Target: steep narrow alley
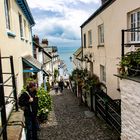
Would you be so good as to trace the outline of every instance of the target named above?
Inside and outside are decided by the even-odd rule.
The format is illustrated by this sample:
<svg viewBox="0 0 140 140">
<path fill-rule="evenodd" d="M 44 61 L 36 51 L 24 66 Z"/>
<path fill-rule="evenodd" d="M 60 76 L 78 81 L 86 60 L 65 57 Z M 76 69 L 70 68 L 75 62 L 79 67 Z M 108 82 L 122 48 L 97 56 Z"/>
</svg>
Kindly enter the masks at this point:
<svg viewBox="0 0 140 140">
<path fill-rule="evenodd" d="M 118 134 L 108 125 L 102 120 L 95 116 L 95 114 L 89 111 L 89 109 L 83 105 L 84 106 L 78 106 L 77 98 L 75 96 L 69 89 L 65 89 L 61 95 L 61 93 L 55 94 L 53 90 L 51 93 L 53 100 L 53 108 L 49 116 L 48 121 L 44 122 L 41 126 L 41 129 L 39 133 L 39 140 L 118 140 Z"/>
</svg>

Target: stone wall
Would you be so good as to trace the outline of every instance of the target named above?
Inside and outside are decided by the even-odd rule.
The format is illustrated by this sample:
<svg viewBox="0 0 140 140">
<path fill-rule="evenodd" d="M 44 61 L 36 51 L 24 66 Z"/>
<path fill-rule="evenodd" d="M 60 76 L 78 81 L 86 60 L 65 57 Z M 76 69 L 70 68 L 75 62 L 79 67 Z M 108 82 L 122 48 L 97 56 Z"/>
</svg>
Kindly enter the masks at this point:
<svg viewBox="0 0 140 140">
<path fill-rule="evenodd" d="M 23 140 L 21 139 L 25 140 L 25 132 L 23 132 L 24 129 L 22 128 L 26 127 L 24 125 L 24 117 L 23 112 L 24 111 L 20 110 L 17 112 L 13 111 L 11 114 L 11 115 L 8 122 L 7 131 L 7 136 L 8 138 L 6 139 L 11 140 L 21 140 L 19 139 Z"/>
<path fill-rule="evenodd" d="M 122 79 L 120 80 L 121 98 L 121 110 L 122 124 L 122 128 L 121 139 L 124 140 L 140 140 L 140 83 L 132 80 L 126 79 Z"/>
</svg>

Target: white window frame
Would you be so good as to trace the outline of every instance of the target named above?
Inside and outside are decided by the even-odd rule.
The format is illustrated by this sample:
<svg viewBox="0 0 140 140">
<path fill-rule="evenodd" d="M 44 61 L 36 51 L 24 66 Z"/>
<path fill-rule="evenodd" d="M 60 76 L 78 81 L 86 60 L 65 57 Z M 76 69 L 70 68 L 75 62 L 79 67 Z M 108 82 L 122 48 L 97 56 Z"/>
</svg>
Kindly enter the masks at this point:
<svg viewBox="0 0 140 140">
<path fill-rule="evenodd" d="M 98 41 L 99 45 L 104 45 L 104 24 L 100 24 L 98 27 L 98 40 L 99 42 Z"/>
<path fill-rule="evenodd" d="M 130 17 L 130 23 L 129 24 L 131 25 L 129 25 L 131 29 L 135 28 L 140 27 L 140 10 L 136 10 L 138 11 L 135 11 L 131 13 L 130 14 L 129 19 Z M 140 43 L 140 32 L 131 32 L 130 35 L 130 42 L 133 43 Z"/>
<path fill-rule="evenodd" d="M 88 46 L 91 47 L 92 47 L 92 30 L 89 30 L 88 33 Z"/>
<path fill-rule="evenodd" d="M 6 28 L 10 30 L 11 28 L 10 14 L 10 0 L 5 0 L 4 3 L 5 8 L 5 12 L 6 24 Z"/>
<path fill-rule="evenodd" d="M 19 12 L 19 23 L 20 33 L 20 37 L 23 38 L 23 21 L 22 16 Z"/>
<path fill-rule="evenodd" d="M 106 69 L 104 65 L 100 65 L 100 81 L 105 83 L 106 81 Z"/>
<path fill-rule="evenodd" d="M 24 35 L 26 39 L 27 37 L 27 23 L 25 19 L 23 20 L 24 22 Z"/>
</svg>

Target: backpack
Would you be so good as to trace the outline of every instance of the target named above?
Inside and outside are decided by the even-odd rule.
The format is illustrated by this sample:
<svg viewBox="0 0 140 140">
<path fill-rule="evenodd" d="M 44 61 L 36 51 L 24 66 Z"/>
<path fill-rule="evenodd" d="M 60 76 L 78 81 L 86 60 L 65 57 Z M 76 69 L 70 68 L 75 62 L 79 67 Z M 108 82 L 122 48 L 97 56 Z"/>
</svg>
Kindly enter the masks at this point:
<svg viewBox="0 0 140 140">
<path fill-rule="evenodd" d="M 26 93 L 29 97 L 30 99 L 31 97 L 27 91 L 26 91 L 20 95 L 18 99 L 18 105 L 20 106 L 21 110 L 25 110 L 26 104 L 25 106 L 26 99 L 25 95 Z"/>
</svg>

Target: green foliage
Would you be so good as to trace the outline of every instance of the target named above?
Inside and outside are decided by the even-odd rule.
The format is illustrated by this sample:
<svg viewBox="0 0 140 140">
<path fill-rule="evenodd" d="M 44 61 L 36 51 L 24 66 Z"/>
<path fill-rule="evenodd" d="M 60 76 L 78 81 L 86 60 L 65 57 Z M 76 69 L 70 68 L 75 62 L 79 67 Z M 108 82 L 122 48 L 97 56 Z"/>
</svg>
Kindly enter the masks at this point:
<svg viewBox="0 0 140 140">
<path fill-rule="evenodd" d="M 74 69 L 70 78 L 74 81 L 76 81 L 74 82 L 78 84 L 78 87 L 79 85 L 82 89 L 83 88 L 87 91 L 88 91 L 91 89 L 89 88 L 95 86 L 100 83 L 99 80 L 98 76 L 94 74 L 91 76 L 89 75 L 87 69 L 82 70 L 76 69 L 75 70 Z"/>
<path fill-rule="evenodd" d="M 134 70 L 135 69 L 136 70 L 140 69 L 140 49 L 135 50 L 137 51 L 131 52 L 126 53 L 120 62 L 120 66 L 123 71 L 120 73 L 124 75 L 129 75 L 129 71 L 133 69 Z"/>
<path fill-rule="evenodd" d="M 46 82 L 47 90 L 49 92 L 50 92 L 51 86 L 49 82 Z"/>
<path fill-rule="evenodd" d="M 89 91 L 91 87 L 95 87 L 96 86 L 100 83 L 99 78 L 97 75 L 93 74 L 92 76 L 88 76 L 85 81 L 84 83 L 84 87 L 83 88 L 87 91 Z"/>
<path fill-rule="evenodd" d="M 50 95 L 47 91 L 43 90 L 45 89 L 41 87 L 42 88 L 39 88 L 37 93 L 38 99 L 38 107 L 39 105 L 38 110 L 38 115 L 39 119 L 43 120 L 47 119 L 49 111 L 50 112 L 52 108 L 52 99 Z"/>
<path fill-rule="evenodd" d="M 59 72 L 56 68 L 54 71 L 54 80 L 55 82 L 57 77 L 58 77 Z"/>
</svg>

